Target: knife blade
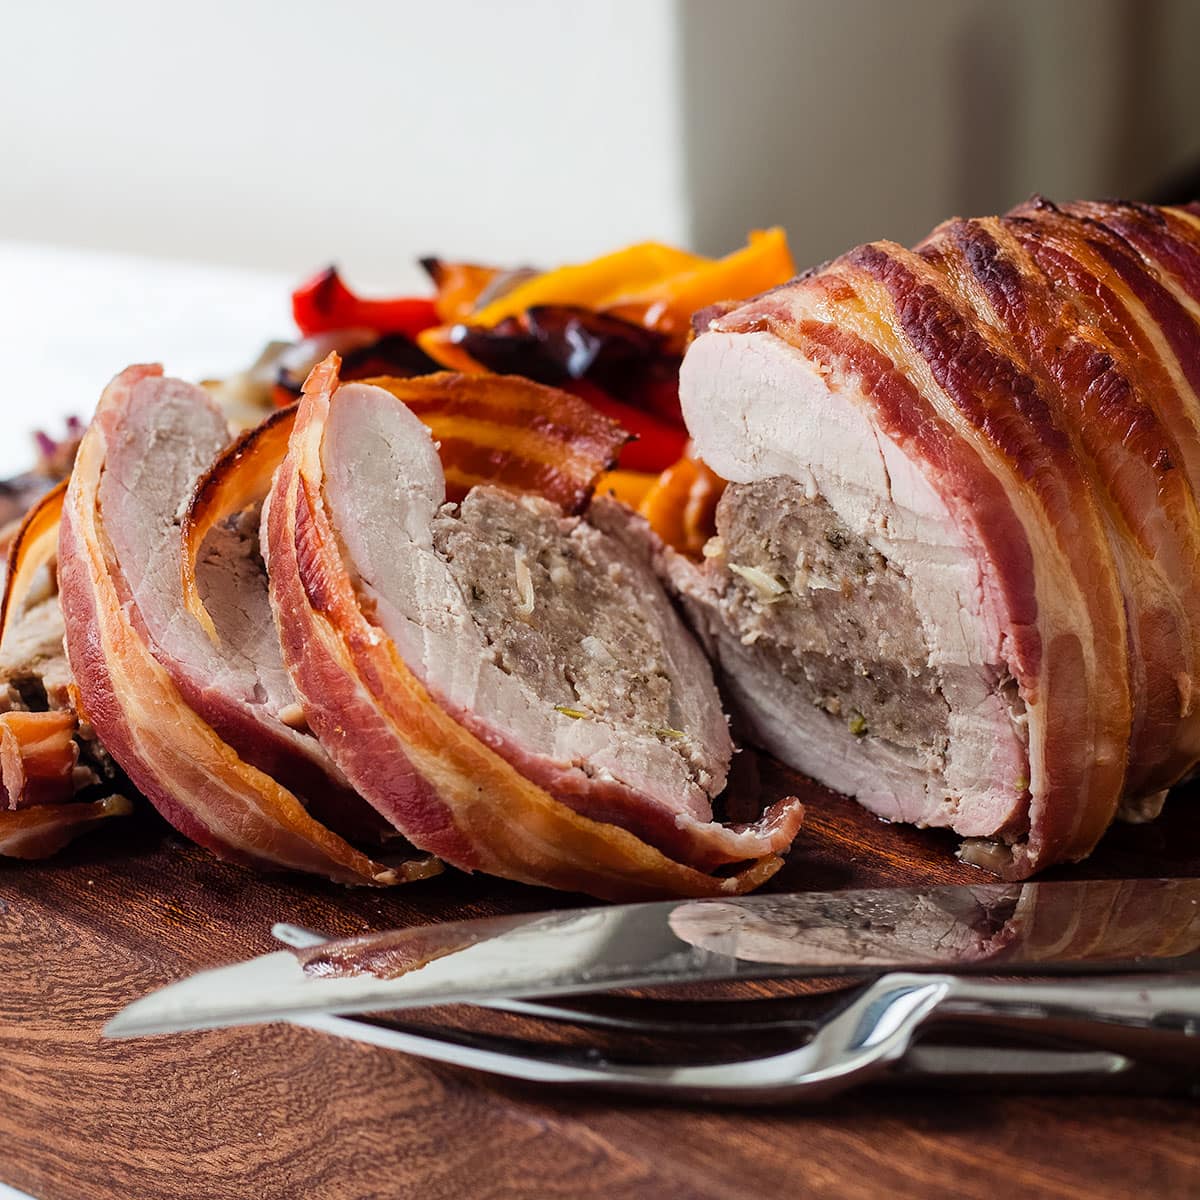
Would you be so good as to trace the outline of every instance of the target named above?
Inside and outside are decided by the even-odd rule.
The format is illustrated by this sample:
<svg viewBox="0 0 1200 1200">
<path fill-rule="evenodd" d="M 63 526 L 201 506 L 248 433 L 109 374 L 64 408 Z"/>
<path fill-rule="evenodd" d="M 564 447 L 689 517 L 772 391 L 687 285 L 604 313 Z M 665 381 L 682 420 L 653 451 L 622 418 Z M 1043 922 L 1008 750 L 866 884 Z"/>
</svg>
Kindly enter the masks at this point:
<svg viewBox="0 0 1200 1200">
<path fill-rule="evenodd" d="M 1138 880 L 1003 884 L 765 895 L 589 908 L 429 925 L 331 942 L 305 950 L 279 951 L 184 978 L 132 1003 L 110 1021 L 103 1032 L 113 1038 L 301 1018 L 318 1013 L 363 1013 L 505 998 L 578 994 L 627 988 L 751 979 L 876 975 L 891 969 L 1008 974 L 1184 970 L 1200 968 L 1200 880 Z"/>
</svg>

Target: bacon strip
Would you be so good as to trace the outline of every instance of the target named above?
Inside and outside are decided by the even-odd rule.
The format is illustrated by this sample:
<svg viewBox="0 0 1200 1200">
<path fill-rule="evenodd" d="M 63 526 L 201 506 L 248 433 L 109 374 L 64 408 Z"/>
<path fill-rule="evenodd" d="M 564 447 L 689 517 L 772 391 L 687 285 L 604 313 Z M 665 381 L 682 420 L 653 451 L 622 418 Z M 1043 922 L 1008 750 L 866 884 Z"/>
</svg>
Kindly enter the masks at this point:
<svg viewBox="0 0 1200 1200">
<path fill-rule="evenodd" d="M 1186 474 L 1178 469 L 1181 445 L 1197 435 L 1177 420 L 1182 408 L 1166 371 L 1156 364 L 1151 345 L 1136 347 L 1128 336 L 1117 337 L 1108 316 L 1123 309 L 1106 281 L 1111 274 L 1096 242 L 1100 238 L 1111 252 L 1124 254 L 1120 244 L 1095 227 L 1036 210 L 1031 218 L 954 222 L 934 233 L 920 251 L 953 276 L 980 314 L 1006 339 L 1010 354 L 1035 376 L 1102 508 L 1128 614 L 1127 656 L 1133 709 L 1129 764 L 1123 792 L 1141 798 L 1175 784 L 1200 751 L 1200 712 L 1180 694 L 1179 679 L 1195 675 L 1200 647 L 1200 513 Z M 1070 274 L 1045 274 L 1038 263 L 1052 244 L 1072 251 Z M 1137 320 L 1126 308 L 1122 326 L 1132 328 Z M 1108 294 L 1103 314 L 1094 298 Z"/>
<path fill-rule="evenodd" d="M 346 773 L 410 841 L 459 867 L 613 899 L 734 894 L 756 887 L 780 867 L 779 855 L 768 852 L 733 874 L 717 877 L 672 860 L 624 829 L 582 816 L 558 801 L 460 723 L 430 695 L 371 616 L 347 571 L 323 496 L 323 435 L 337 381 L 336 355 L 310 376 L 286 458 L 278 471 L 263 516 L 273 601 L 285 656 L 314 728 Z M 773 816 L 785 846 L 799 820 L 798 805 Z"/>
<path fill-rule="evenodd" d="M 223 521 L 260 503 L 269 491 L 271 479 L 285 453 L 297 411 L 294 405 L 277 411 L 237 439 L 229 449 L 222 453 L 197 484 L 181 526 L 181 580 L 185 607 L 196 619 L 214 643 L 221 642 L 218 633 L 200 595 L 197 573 L 197 561 L 206 537 Z"/>
<path fill-rule="evenodd" d="M 0 604 L 0 647 L 10 626 L 18 619 L 39 571 L 56 557 L 59 526 L 67 484 L 65 479 L 47 493 L 26 515 L 9 547 L 2 600 Z"/>
<path fill-rule="evenodd" d="M 460 501 L 475 483 L 487 481 L 542 495 L 570 513 L 580 512 L 590 498 L 599 474 L 616 466 L 617 455 L 629 438 L 622 428 L 573 395 L 515 376 L 442 374 L 408 379 L 376 378 L 362 381 L 389 391 L 427 425 L 440 445 L 439 452 L 450 485 L 448 499 Z"/>
</svg>

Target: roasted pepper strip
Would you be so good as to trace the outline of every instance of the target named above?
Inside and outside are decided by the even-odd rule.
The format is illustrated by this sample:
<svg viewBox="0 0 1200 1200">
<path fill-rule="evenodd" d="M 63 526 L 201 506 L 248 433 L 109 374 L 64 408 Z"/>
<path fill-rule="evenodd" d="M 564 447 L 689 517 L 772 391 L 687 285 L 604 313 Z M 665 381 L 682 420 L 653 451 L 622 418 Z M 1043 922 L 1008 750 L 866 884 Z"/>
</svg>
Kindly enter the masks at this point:
<svg viewBox="0 0 1200 1200">
<path fill-rule="evenodd" d="M 596 485 L 596 494 L 612 496 L 634 510 L 638 509 L 649 490 L 654 486 L 658 478 L 654 473 L 619 469 L 600 475 Z"/>
<path fill-rule="evenodd" d="M 438 324 L 439 319 L 433 298 L 407 297 L 391 299 L 371 299 L 359 297 L 344 284 L 335 267 L 330 267 L 304 284 L 293 293 L 292 302 L 295 323 L 304 336 L 341 329 L 364 328 L 383 333 L 397 333 L 413 339 L 422 331 Z"/>
<path fill-rule="evenodd" d="M 638 510 L 662 541 L 676 550 L 693 558 L 700 558 L 706 543 L 716 532 L 715 517 L 716 507 L 727 483 L 701 461 L 686 456 L 669 467 L 646 493 Z"/>
<path fill-rule="evenodd" d="M 437 292 L 434 303 L 440 321 L 448 325 L 468 319 L 485 291 L 504 271 L 500 268 L 428 258 L 422 260 L 422 265 L 434 282 Z"/>
<path fill-rule="evenodd" d="M 661 280 L 641 289 L 631 287 L 610 305 L 613 313 L 667 334 L 682 335 L 689 329 L 692 314 L 703 307 L 723 300 L 748 298 L 786 282 L 797 274 L 784 231 L 776 227 L 765 231 L 752 231 L 747 246 L 718 260 L 702 262 L 691 269 Z"/>
<path fill-rule="evenodd" d="M 471 324 L 487 326 L 536 306 L 547 305 L 563 305 L 604 308 L 620 297 L 641 292 L 664 280 L 698 268 L 710 261 L 693 254 L 657 243 L 640 243 L 582 264 L 567 266 L 540 275 L 506 293 L 471 317 Z"/>
<path fill-rule="evenodd" d="M 425 330 L 417 336 L 416 341 L 421 350 L 445 369 L 464 374 L 478 374 L 487 373 L 486 369 L 452 340 L 454 325 L 444 325 Z"/>
<path fill-rule="evenodd" d="M 685 427 L 670 424 L 640 409 L 617 400 L 586 380 L 573 380 L 563 384 L 562 388 L 588 401 L 598 412 L 620 424 L 635 439 L 627 444 L 620 453 L 619 466 L 626 471 L 658 473 L 680 459 L 686 448 L 688 436 Z"/>
</svg>

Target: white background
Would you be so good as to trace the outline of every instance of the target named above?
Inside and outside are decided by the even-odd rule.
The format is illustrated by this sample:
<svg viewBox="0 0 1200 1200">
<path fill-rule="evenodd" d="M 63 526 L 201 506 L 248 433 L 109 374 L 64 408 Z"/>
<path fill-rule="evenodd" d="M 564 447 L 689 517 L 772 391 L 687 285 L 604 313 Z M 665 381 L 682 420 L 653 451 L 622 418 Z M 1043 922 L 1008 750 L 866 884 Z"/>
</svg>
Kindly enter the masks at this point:
<svg viewBox="0 0 1200 1200">
<path fill-rule="evenodd" d="M 32 459 L 30 431 L 36 427 L 55 434 L 70 414 L 87 418 L 104 383 L 121 368 L 135 362 L 162 362 L 175 375 L 198 379 L 231 372 L 250 363 L 258 346 L 276 336 L 288 336 L 291 328 L 288 294 L 291 278 L 283 274 L 139 258 L 102 252 L 0 242 L 0 328 L 3 332 L 4 382 L 0 392 L 0 478 L 27 469 Z"/>
<path fill-rule="evenodd" d="M 202 6 L 163 5 L 155 0 L 53 0 L 8 7 L 0 88 L 0 242 L 91 248 L 157 259 L 155 263 L 0 248 L 0 348 L 6 368 L 0 395 L 0 472 L 26 462 L 27 427 L 89 410 L 105 380 L 133 360 L 160 360 L 178 375 L 214 374 L 250 361 L 266 338 L 286 331 L 289 286 L 332 259 L 362 288 L 403 289 L 420 281 L 414 258 L 430 252 L 497 261 L 554 264 L 652 236 L 717 254 L 739 245 L 748 227 L 784 223 L 801 266 L 881 235 L 911 242 L 948 214 L 1000 210 L 1036 189 L 1054 195 L 1142 194 L 1200 151 L 1200 3 L 1184 0 L 629 0 L 426 3 L 400 0 L 210 0 Z M 229 265 L 233 274 L 162 265 L 173 260 Z"/>
<path fill-rule="evenodd" d="M 800 261 L 815 262 L 872 237 L 912 241 L 949 214 L 994 211 L 1038 190 L 1060 197 L 1142 191 L 1200 150 L 1200 5 L 1193 0 L 856 0 L 441 0 L 213 0 L 186 6 L 151 0 L 48 0 L 6 6 L 0 94 L 0 235 L 302 272 L 334 255 L 368 283 L 393 283 L 420 252 L 548 261 L 582 257 L 642 236 L 692 242 L 705 253 L 730 249 L 751 225 L 779 221 L 789 226 Z"/>
</svg>

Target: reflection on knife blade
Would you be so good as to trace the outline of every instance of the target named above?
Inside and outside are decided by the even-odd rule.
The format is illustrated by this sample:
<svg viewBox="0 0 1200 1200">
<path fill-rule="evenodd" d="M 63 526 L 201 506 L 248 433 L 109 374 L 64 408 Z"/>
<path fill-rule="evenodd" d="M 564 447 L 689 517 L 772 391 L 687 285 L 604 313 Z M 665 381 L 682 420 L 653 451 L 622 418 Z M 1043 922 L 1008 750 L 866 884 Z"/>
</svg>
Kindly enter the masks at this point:
<svg viewBox="0 0 1200 1200">
<path fill-rule="evenodd" d="M 892 968 L 1008 973 L 1182 969 L 1200 964 L 1200 881 L 1175 880 L 995 885 L 763 896 L 608 907 L 443 924 L 349 939 L 292 954 L 280 952 L 230 967 L 200 973 L 136 1002 L 109 1024 L 113 1036 L 282 1019 L 314 1012 L 368 1012 L 497 998 L 596 992 L 622 988 L 804 975 L 871 975 Z"/>
</svg>

